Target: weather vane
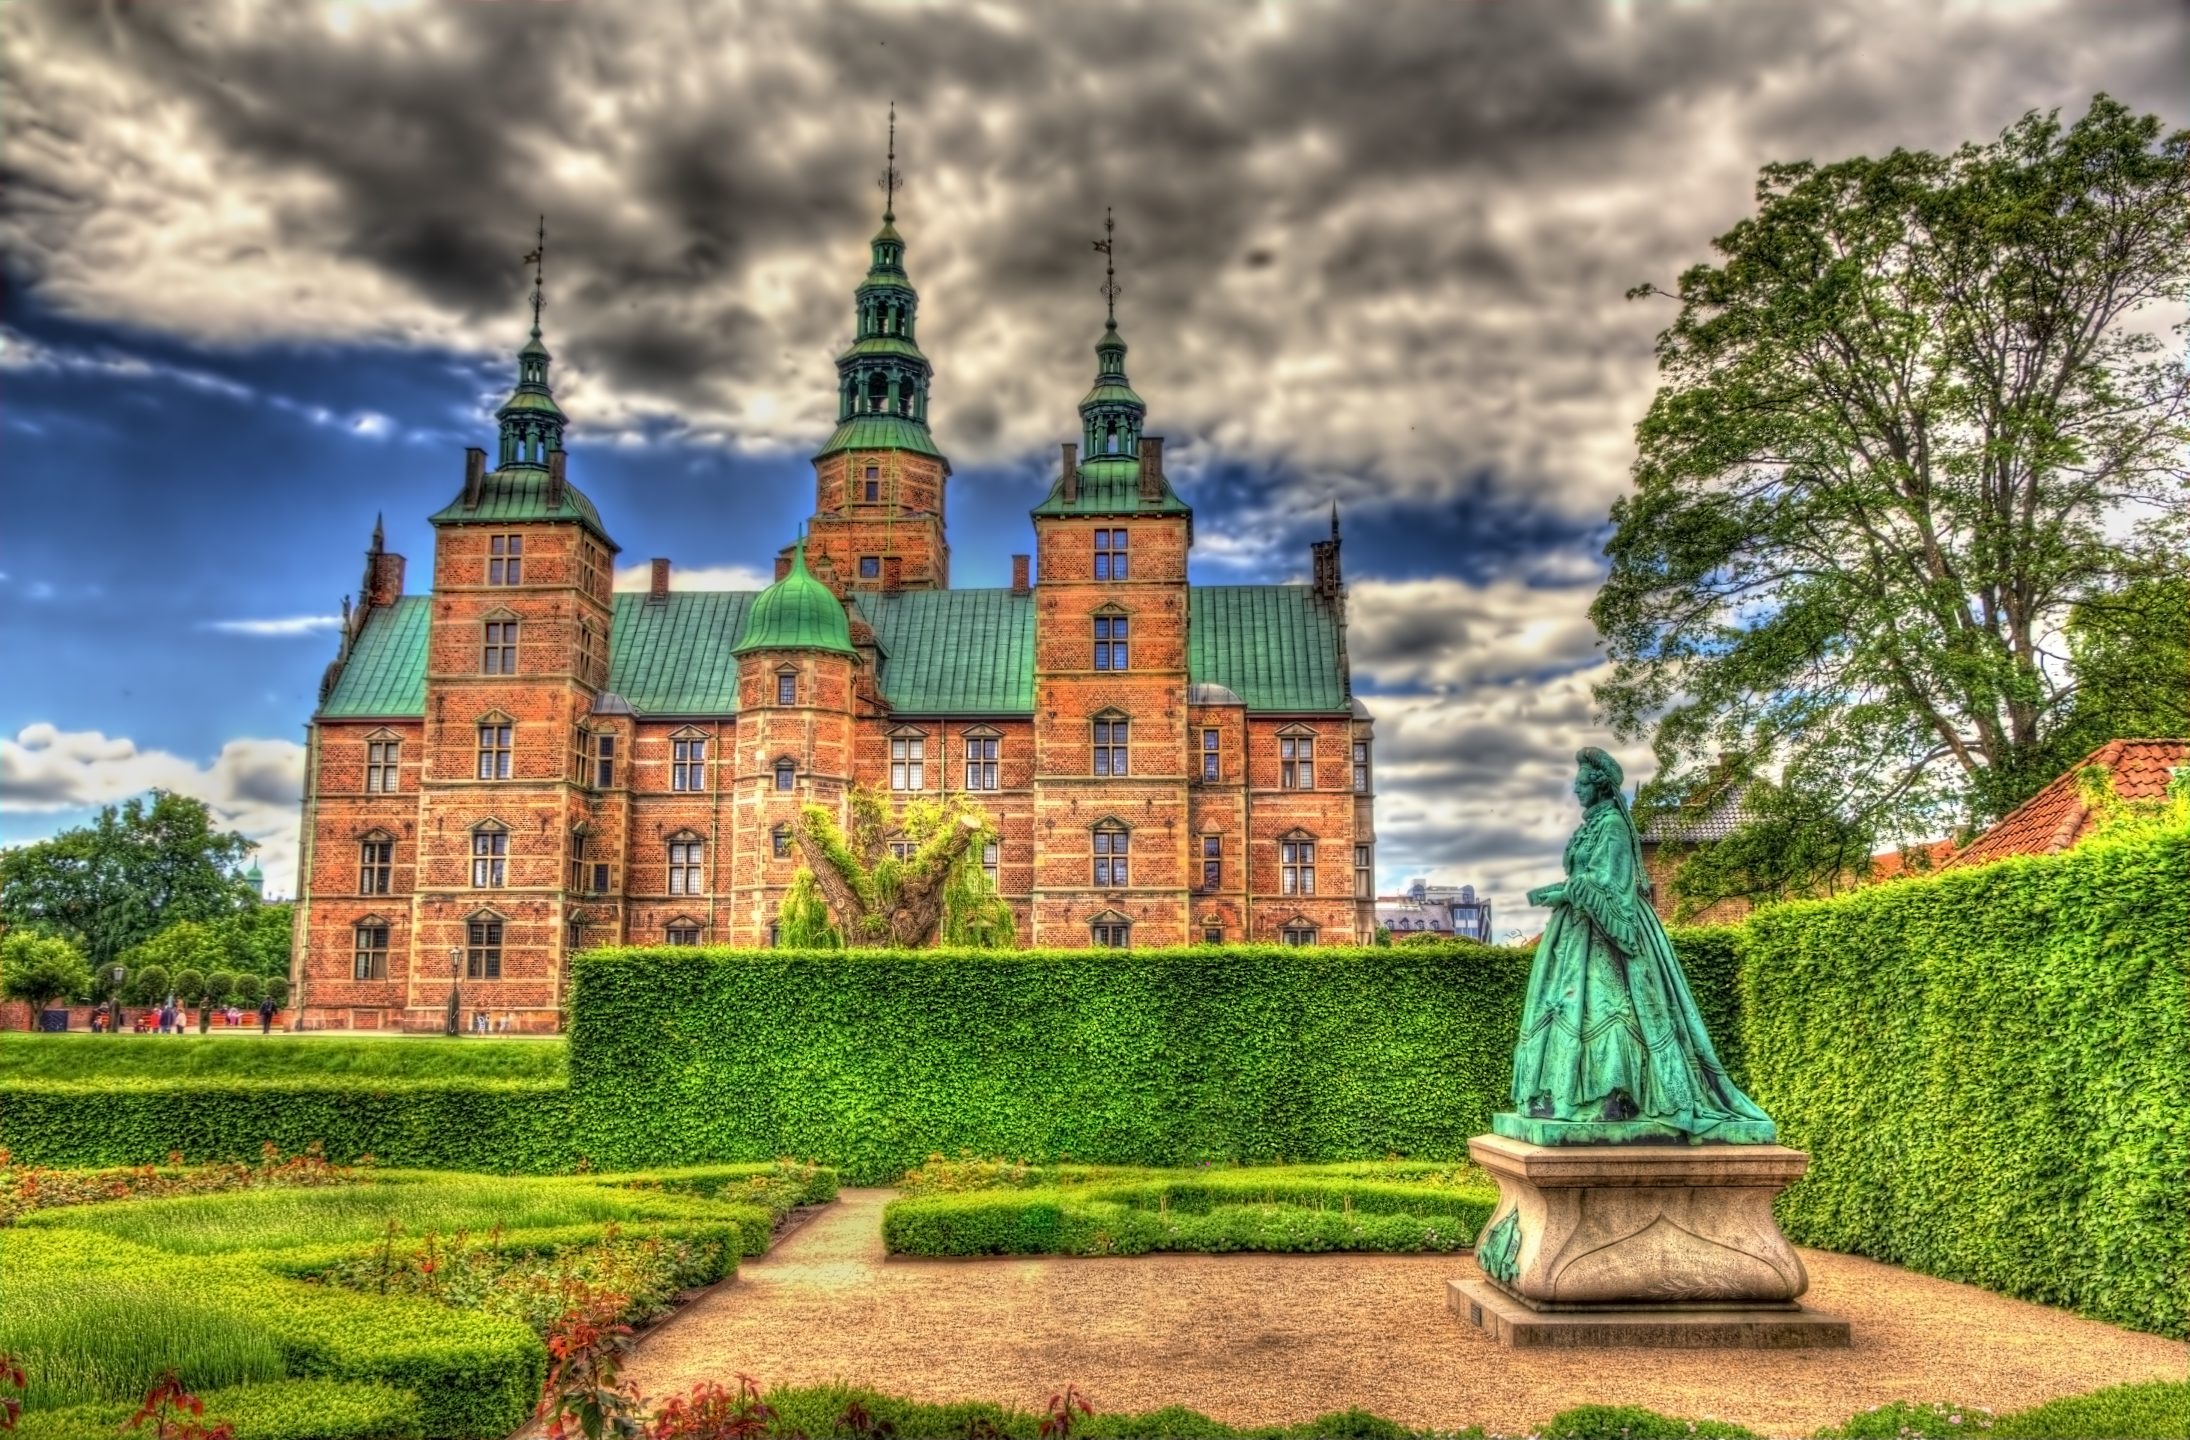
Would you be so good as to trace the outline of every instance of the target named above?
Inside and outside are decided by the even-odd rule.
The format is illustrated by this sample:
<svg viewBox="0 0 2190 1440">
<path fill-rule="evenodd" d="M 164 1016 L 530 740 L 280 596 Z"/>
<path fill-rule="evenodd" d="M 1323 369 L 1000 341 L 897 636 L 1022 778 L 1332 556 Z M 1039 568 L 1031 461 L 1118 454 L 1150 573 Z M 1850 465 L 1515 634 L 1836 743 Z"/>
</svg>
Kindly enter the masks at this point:
<svg viewBox="0 0 2190 1440">
<path fill-rule="evenodd" d="M 1110 207 L 1106 207 L 1105 238 L 1093 242 L 1094 249 L 1106 256 L 1106 277 L 1100 292 L 1105 295 L 1110 326 L 1115 327 L 1115 299 L 1122 289 L 1115 280 L 1114 255 L 1114 221 Z"/>
<path fill-rule="evenodd" d="M 895 166 L 894 137 L 894 99 L 889 106 L 889 143 L 886 167 L 877 181 L 878 187 L 886 190 L 885 221 L 894 221 L 894 192 L 901 179 Z"/>
<path fill-rule="evenodd" d="M 534 284 L 532 297 L 533 321 L 532 334 L 537 337 L 540 333 L 540 315 L 545 301 L 542 286 L 545 243 L 544 214 L 539 217 L 539 224 L 536 246 L 523 259 L 534 267 Z"/>
</svg>

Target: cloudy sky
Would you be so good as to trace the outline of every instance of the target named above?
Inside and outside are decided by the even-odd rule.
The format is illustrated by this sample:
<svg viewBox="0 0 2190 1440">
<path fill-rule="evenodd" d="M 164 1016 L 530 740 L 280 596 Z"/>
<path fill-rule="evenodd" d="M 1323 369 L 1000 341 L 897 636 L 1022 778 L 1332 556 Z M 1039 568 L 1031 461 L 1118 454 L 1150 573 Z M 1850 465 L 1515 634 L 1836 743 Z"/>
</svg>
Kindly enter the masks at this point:
<svg viewBox="0 0 2190 1440">
<path fill-rule="evenodd" d="M 376 511 L 422 581 L 431 512 L 460 486 L 463 445 L 485 444 L 525 329 L 523 252 L 549 216 L 548 328 L 579 481 L 598 501 L 634 575 L 656 554 L 717 585 L 752 576 L 811 506 L 809 456 L 833 419 L 833 367 L 876 213 L 885 105 L 898 103 L 907 260 L 920 291 L 937 437 L 956 465 L 950 516 L 959 583 L 1003 584 L 1089 375 L 1102 313 L 1091 240 L 1114 205 L 1131 372 L 1198 523 L 1198 581 L 1298 580 L 1332 499 L 1344 510 L 1355 679 L 1379 715 L 1381 880 L 1471 882 L 1497 898 L 1500 931 L 1535 928 L 1521 893 L 1556 874 L 1573 749 L 1603 743 L 1647 777 L 1647 751 L 1603 732 L 1589 698 L 1600 655 L 1586 614 L 1669 304 L 1621 298 L 1638 281 L 1668 283 L 1746 212 L 1761 164 L 1986 140 L 2031 107 L 2079 113 L 2095 91 L 2189 122 L 2190 15 L 2180 3 L 1605 3 L 944 5 L 568 3 L 125 4 L 23 0 L 0 11 L 0 255 L 9 297 L 0 338 L 0 842 L 41 836 L 154 783 L 200 796 L 261 845 L 272 891 L 293 890 L 302 730 Z"/>
</svg>

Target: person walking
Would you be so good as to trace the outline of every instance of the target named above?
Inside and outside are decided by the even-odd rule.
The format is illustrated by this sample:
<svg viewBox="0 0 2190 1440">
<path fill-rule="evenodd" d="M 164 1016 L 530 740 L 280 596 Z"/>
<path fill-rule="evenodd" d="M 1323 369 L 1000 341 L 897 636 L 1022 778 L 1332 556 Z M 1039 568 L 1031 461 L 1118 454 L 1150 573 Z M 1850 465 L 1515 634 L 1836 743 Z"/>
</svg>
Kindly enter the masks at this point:
<svg viewBox="0 0 2190 1440">
<path fill-rule="evenodd" d="M 262 1034 L 270 1034 L 271 1023 L 277 1008 L 271 995 L 266 995 L 260 1002 L 258 1009 L 261 1026 Z"/>
</svg>

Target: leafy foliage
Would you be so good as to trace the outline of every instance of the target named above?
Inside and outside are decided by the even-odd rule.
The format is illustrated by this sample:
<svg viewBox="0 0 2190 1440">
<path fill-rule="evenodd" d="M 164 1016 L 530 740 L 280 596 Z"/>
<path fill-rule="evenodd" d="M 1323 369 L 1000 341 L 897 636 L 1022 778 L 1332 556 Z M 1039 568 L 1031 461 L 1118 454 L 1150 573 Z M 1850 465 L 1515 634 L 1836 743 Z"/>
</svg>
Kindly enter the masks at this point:
<svg viewBox="0 0 2190 1440">
<path fill-rule="evenodd" d="M 296 1379 L 208 1390 L 201 1395 L 204 1417 L 213 1424 L 229 1423 L 244 1440 L 424 1440 L 414 1394 L 384 1385 L 311 1379 Z M 131 1416 L 134 1402 L 104 1402 L 44 1411 L 24 1417 L 17 1440 L 112 1440 Z"/>
<path fill-rule="evenodd" d="M 256 903 L 255 895 L 237 873 L 253 846 L 238 833 L 217 831 L 203 802 L 157 789 L 148 796 L 103 808 L 93 823 L 32 844 L 0 852 L 0 924 L 46 929 L 74 939 L 94 966 L 103 965 L 179 920 L 216 920 Z"/>
<path fill-rule="evenodd" d="M 1458 1158 L 1504 1099 L 1529 961 L 1499 948 L 1449 945 L 1372 948 L 1249 946 L 1152 951 L 729 951 L 677 947 L 594 951 L 574 961 L 570 1043 L 575 1127 L 600 1163 L 694 1163 L 798 1155 L 843 1169 L 851 1183 L 885 1183 L 932 1153 L 981 1153 L 1133 1164 L 1343 1159 L 1399 1154 Z"/>
<path fill-rule="evenodd" d="M 779 910 L 779 943 L 785 949 L 843 949 L 843 936 L 830 920 L 828 908 L 811 871 L 802 867 L 796 873 Z"/>
<path fill-rule="evenodd" d="M 1770 909 L 1752 918 L 1739 939 L 1746 1066 L 1751 1092 L 1777 1120 L 1785 1143 L 1812 1153 L 1810 1168 L 1777 1205 L 1784 1228 L 1796 1242 L 1857 1253 L 2167 1335 L 2190 1335 L 2190 1037 L 2190 825 L 2095 838 L 2060 856 L 2007 861 Z"/>
<path fill-rule="evenodd" d="M 846 835 L 826 806 L 808 805 L 794 833 L 805 864 L 779 911 L 780 935 L 788 947 L 794 936 L 813 942 L 813 948 L 912 947 L 931 942 L 940 934 L 946 944 L 969 949 L 1005 948 L 1016 941 L 1015 921 L 1008 904 L 990 887 L 980 866 L 981 846 L 996 841 L 994 822 L 986 810 L 960 793 L 914 799 L 893 816 L 883 795 L 870 787 L 855 786 L 848 797 L 852 828 Z M 902 858 L 891 850 L 893 839 L 914 849 Z M 817 903 L 825 907 L 833 925 L 814 915 Z"/>
<path fill-rule="evenodd" d="M 20 929 L 0 938 L 0 995 L 27 1002 L 35 1012 L 53 1002 L 87 994 L 95 983 L 90 969 L 77 947 L 66 938 Z"/>
<path fill-rule="evenodd" d="M 2033 112 L 1983 147 L 1766 167 L 1757 186 L 1758 211 L 1713 242 L 1720 258 L 1680 276 L 1680 314 L 1658 340 L 1662 386 L 1638 430 L 1637 491 L 1615 505 L 1610 574 L 1591 611 L 1615 666 L 1596 694 L 1622 734 L 1651 733 L 1661 770 L 1644 799 L 1692 790 L 1719 753 L 1806 796 L 1832 796 L 1853 825 L 1883 833 L 1939 834 L 1956 810 L 1996 815 L 2051 777 L 2073 692 L 2047 637 L 2080 605 L 2094 608 L 2165 566 L 2186 520 L 2184 448 L 2190 441 L 2190 373 L 2139 317 L 2190 295 L 2190 139 L 2101 95 L 2072 127 Z M 2126 515 L 2144 515 L 2128 545 L 2107 529 Z"/>
</svg>

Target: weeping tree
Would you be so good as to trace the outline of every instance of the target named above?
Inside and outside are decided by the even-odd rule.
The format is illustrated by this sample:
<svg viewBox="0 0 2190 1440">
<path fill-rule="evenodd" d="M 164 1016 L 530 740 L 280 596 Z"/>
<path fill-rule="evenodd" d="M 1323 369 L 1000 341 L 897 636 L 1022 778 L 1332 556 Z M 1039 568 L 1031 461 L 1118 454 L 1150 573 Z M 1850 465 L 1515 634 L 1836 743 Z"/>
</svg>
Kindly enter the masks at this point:
<svg viewBox="0 0 2190 1440">
<path fill-rule="evenodd" d="M 936 942 L 972 948 L 1007 948 L 1017 941 L 1012 911 L 988 882 L 980 864 L 982 848 L 997 838 L 988 813 L 961 795 L 918 799 L 893 818 L 882 794 L 861 786 L 850 793 L 851 824 L 848 834 L 824 806 L 806 806 L 793 835 L 804 863 L 779 911 L 779 943 L 792 948 L 911 948 Z"/>
</svg>

